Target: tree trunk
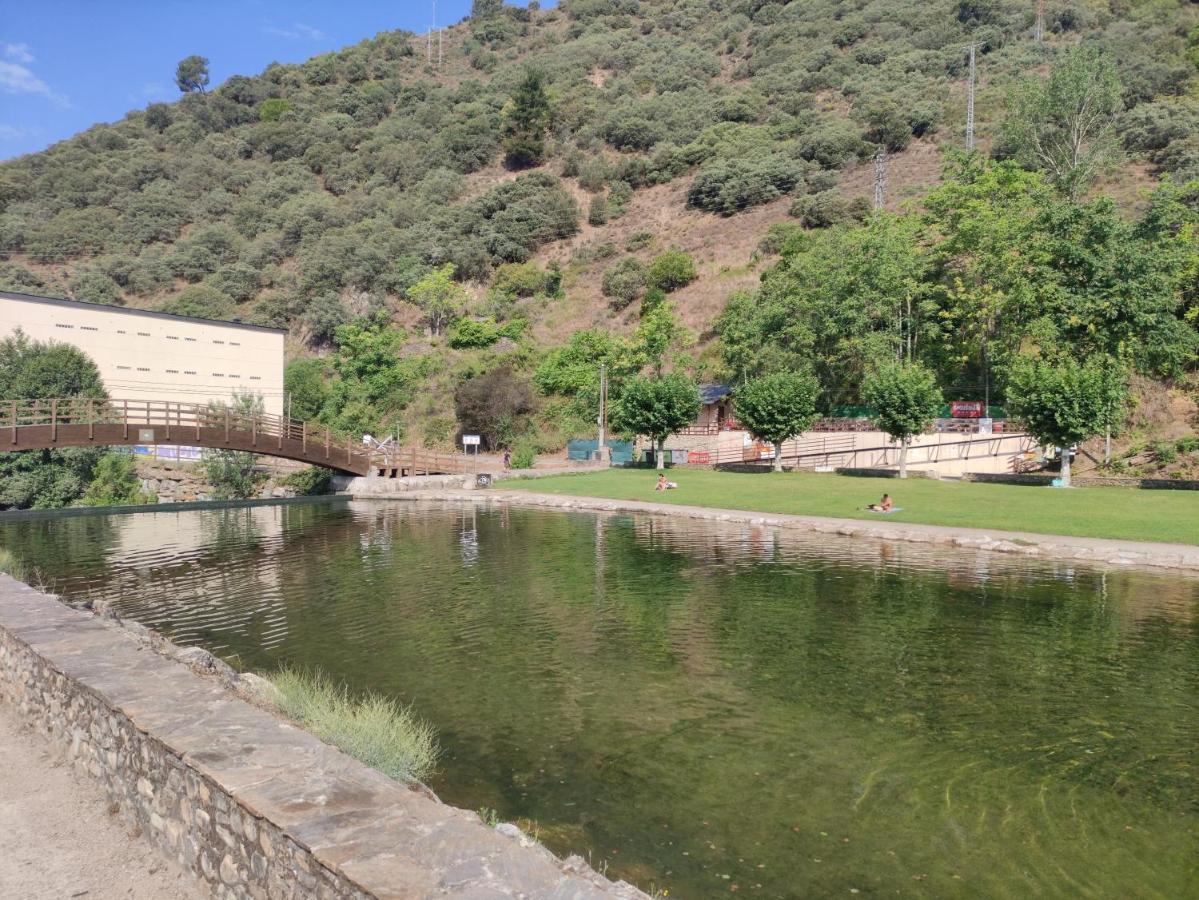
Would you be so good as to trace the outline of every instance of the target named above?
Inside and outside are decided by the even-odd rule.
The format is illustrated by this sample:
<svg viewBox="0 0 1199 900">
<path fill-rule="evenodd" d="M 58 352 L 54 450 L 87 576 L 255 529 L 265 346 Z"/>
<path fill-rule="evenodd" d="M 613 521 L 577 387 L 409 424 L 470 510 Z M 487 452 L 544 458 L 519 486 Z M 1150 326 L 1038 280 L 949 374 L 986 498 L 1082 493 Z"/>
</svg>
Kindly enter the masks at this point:
<svg viewBox="0 0 1199 900">
<path fill-rule="evenodd" d="M 1069 487 L 1071 483 L 1070 464 L 1070 449 L 1068 445 L 1060 448 L 1061 470 L 1061 479 L 1064 487 Z"/>
<path fill-rule="evenodd" d="M 900 454 L 900 472 L 899 477 L 906 480 L 907 474 L 907 455 L 910 438 L 904 437 L 901 443 Z"/>
<path fill-rule="evenodd" d="M 1111 429 L 1109 426 L 1106 431 L 1105 442 L 1104 466 L 1110 466 L 1111 462 Z"/>
<path fill-rule="evenodd" d="M 782 461 L 782 443 L 781 441 L 775 445 L 772 467 L 775 472 L 783 472 Z"/>
<path fill-rule="evenodd" d="M 664 445 L 664 437 L 657 442 L 656 467 L 659 470 L 664 470 L 665 466 Z"/>
</svg>

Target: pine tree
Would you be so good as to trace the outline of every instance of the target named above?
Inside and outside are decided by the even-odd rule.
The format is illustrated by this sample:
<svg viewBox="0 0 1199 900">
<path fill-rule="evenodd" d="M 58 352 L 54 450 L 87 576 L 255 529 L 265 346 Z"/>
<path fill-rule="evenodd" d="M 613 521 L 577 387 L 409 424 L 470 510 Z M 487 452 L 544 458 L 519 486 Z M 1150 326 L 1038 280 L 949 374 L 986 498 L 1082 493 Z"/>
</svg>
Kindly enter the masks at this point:
<svg viewBox="0 0 1199 900">
<path fill-rule="evenodd" d="M 544 85 L 544 74 L 530 68 L 517 88 L 505 112 L 503 145 L 506 164 L 511 168 L 524 168 L 540 164 L 545 155 L 545 136 L 550 124 L 551 114 L 549 98 Z"/>
</svg>

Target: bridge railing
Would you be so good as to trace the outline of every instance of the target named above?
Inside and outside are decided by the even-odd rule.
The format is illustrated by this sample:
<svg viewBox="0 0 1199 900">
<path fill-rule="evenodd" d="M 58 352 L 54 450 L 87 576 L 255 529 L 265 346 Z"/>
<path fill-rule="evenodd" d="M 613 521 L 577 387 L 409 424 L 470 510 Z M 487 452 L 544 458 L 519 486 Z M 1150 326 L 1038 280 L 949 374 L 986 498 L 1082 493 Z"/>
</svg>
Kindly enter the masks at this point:
<svg viewBox="0 0 1199 900">
<path fill-rule="evenodd" d="M 458 474 L 466 472 L 468 463 L 461 455 L 440 453 L 414 448 L 389 447 L 385 450 L 376 450 L 372 456 L 372 466 L 387 475 L 392 471 L 409 475 L 434 474 Z"/>
<path fill-rule="evenodd" d="M 31 426 L 49 426 L 56 440 L 58 426 L 79 425 L 119 425 L 125 428 L 124 438 L 130 438 L 129 429 L 154 428 L 157 434 L 145 443 L 185 443 L 190 433 L 199 441 L 201 430 L 223 431 L 226 440 L 235 434 L 249 435 L 251 446 L 263 445 L 264 451 L 273 441 L 282 450 L 284 440 L 300 443 L 302 452 L 310 453 L 349 464 L 365 465 L 372 452 L 350 437 L 336 433 L 331 428 L 288 418 L 232 408 L 216 403 L 194 403 L 138 399 L 74 398 L 31 399 L 0 402 L 0 429 L 11 429 L 16 443 L 16 429 Z"/>
</svg>

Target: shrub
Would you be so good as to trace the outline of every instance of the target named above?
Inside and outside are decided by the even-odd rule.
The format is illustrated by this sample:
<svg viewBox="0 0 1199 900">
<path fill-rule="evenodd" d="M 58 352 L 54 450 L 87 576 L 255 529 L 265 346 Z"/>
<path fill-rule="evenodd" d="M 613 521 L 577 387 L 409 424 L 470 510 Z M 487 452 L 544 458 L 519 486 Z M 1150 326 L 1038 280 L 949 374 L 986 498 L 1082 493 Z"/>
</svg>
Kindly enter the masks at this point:
<svg viewBox="0 0 1199 900">
<path fill-rule="evenodd" d="M 259 117 L 262 122 L 275 122 L 281 119 L 290 109 L 290 105 L 287 100 L 276 98 L 263 100 L 259 107 Z"/>
<path fill-rule="evenodd" d="M 297 495 L 304 496 L 324 495 L 330 493 L 332 485 L 333 470 L 318 466 L 310 466 L 295 472 L 282 479 L 282 484 L 294 490 Z"/>
<path fill-rule="evenodd" d="M 654 242 L 654 236 L 652 232 L 648 231 L 639 231 L 631 235 L 626 244 L 626 250 L 632 252 L 649 247 Z"/>
<path fill-rule="evenodd" d="M 774 255 L 779 253 L 788 240 L 801 231 L 798 225 L 786 222 L 773 223 L 769 228 L 765 236 L 759 241 L 758 249 L 762 254 Z"/>
<path fill-rule="evenodd" d="M 532 441 L 524 440 L 517 444 L 511 454 L 510 463 L 510 468 L 523 470 L 533 468 L 536 456 L 536 446 Z"/>
<path fill-rule="evenodd" d="M 1177 459 L 1178 451 L 1174 443 L 1167 441 L 1157 441 L 1152 446 L 1152 450 L 1157 461 L 1162 464 L 1168 464 L 1173 462 Z"/>
<path fill-rule="evenodd" d="M 689 206 L 730 216 L 743 209 L 769 202 L 791 191 L 804 175 L 803 164 L 780 154 L 769 154 L 744 159 L 722 160 L 706 164 L 695 177 L 688 190 L 687 201 Z"/>
<path fill-rule="evenodd" d="M 524 377 L 516 373 L 510 365 L 502 365 L 492 370 L 463 381 L 455 392 L 455 408 L 458 422 L 464 432 L 480 434 L 487 448 L 494 449 L 511 446 L 515 437 L 526 430 L 528 418 L 534 410 L 534 400 L 530 384 Z"/>
<path fill-rule="evenodd" d="M 608 204 L 604 194 L 597 194 L 590 200 L 588 211 L 588 223 L 593 226 L 600 226 L 606 224 L 608 220 Z"/>
<path fill-rule="evenodd" d="M 607 270 L 602 277 L 601 288 L 603 295 L 610 298 L 613 308 L 623 309 L 641 297 L 645 290 L 647 275 L 645 267 L 638 261 L 632 258 L 625 258 Z"/>
<path fill-rule="evenodd" d="M 158 306 L 158 311 L 180 315 L 211 319 L 227 319 L 234 313 L 234 303 L 227 295 L 213 287 L 206 285 L 189 285 L 173 298 Z"/>
<path fill-rule="evenodd" d="M 398 781 L 418 782 L 432 775 L 438 754 L 433 728 L 416 718 L 411 710 L 380 694 L 369 693 L 359 698 L 351 697 L 345 685 L 337 685 L 320 673 L 309 673 L 294 669 L 284 669 L 266 678 L 273 689 L 265 699 L 271 700 L 282 714 L 295 721 L 318 738 L 332 744 L 367 765 Z"/>
<path fill-rule="evenodd" d="M 693 282 L 698 276 L 694 262 L 689 255 L 678 249 L 672 249 L 654 258 L 648 269 L 646 280 L 648 286 L 669 293 L 679 289 Z"/>
<path fill-rule="evenodd" d="M 849 199 L 837 191 L 830 190 L 799 198 L 793 204 L 790 211 L 792 215 L 797 217 L 809 228 L 824 228 L 846 223 L 862 221 L 870 215 L 870 203 L 864 198 Z"/>
<path fill-rule="evenodd" d="M 139 505 L 157 503 L 157 496 L 152 492 L 143 490 L 132 453 L 113 450 L 100 457 L 93 472 L 92 480 L 84 493 L 82 503 L 86 506 Z"/>
<path fill-rule="evenodd" d="M 842 119 L 833 119 L 820 124 L 801 135 L 798 140 L 798 152 L 803 159 L 813 161 L 825 168 L 839 168 L 847 162 L 870 154 L 871 148 L 852 124 Z"/>
<path fill-rule="evenodd" d="M 95 303 L 110 305 L 122 305 L 124 301 L 119 287 L 115 281 L 108 276 L 98 272 L 83 272 L 76 276 L 70 283 L 70 289 L 72 297 L 79 300 Z"/>
<path fill-rule="evenodd" d="M 492 284 L 492 288 L 512 297 L 531 297 L 546 290 L 546 276 L 534 262 L 510 263 L 502 265 L 497 269 Z"/>
<path fill-rule="evenodd" d="M 467 349 L 487 347 L 495 343 L 500 337 L 500 333 L 493 320 L 479 320 L 463 317 L 456 320 L 451 326 L 448 332 L 448 344 L 455 349 Z"/>
</svg>

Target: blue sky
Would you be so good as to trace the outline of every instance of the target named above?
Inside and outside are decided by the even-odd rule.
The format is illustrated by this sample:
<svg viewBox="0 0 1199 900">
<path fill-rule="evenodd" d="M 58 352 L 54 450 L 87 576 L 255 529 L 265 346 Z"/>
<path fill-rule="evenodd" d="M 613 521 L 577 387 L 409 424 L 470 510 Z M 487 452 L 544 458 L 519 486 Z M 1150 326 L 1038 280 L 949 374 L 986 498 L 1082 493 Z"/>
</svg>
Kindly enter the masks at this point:
<svg viewBox="0 0 1199 900">
<path fill-rule="evenodd" d="M 209 57 L 213 87 L 233 74 L 255 75 L 271 62 L 299 62 L 317 54 L 352 44 L 382 31 L 403 28 L 422 33 L 432 20 L 432 0 L 396 0 L 392 2 L 314 2 L 310 0 L 214 0 L 188 3 L 169 0 L 0 0 L 0 160 L 39 150 L 97 123 L 118 120 L 129 110 L 180 96 L 173 79 L 177 61 L 192 53 Z M 470 0 L 437 0 L 438 20 L 445 25 L 459 21 L 469 12 Z"/>
</svg>

